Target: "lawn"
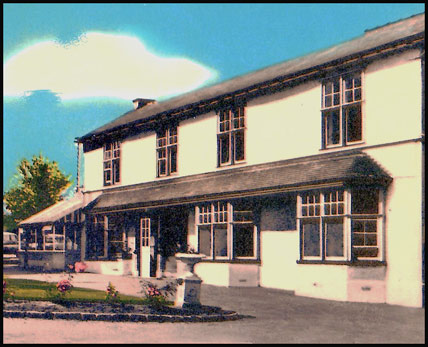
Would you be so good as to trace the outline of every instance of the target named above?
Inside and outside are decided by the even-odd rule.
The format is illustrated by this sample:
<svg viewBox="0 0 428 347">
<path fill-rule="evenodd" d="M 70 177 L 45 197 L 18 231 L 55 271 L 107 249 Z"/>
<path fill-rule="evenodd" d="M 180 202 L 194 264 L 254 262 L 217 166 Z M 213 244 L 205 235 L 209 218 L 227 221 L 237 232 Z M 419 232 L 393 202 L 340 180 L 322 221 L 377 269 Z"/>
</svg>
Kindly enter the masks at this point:
<svg viewBox="0 0 428 347">
<path fill-rule="evenodd" d="M 49 290 L 53 293 L 58 292 L 55 283 L 51 283 L 40 281 L 24 279 L 18 279 L 6 278 L 7 286 L 7 293 L 13 293 L 14 299 L 21 300 L 49 300 Z M 66 299 L 72 301 L 97 302 L 105 302 L 107 294 L 105 291 L 90 289 L 73 287 L 71 291 L 66 295 Z M 119 294 L 119 301 L 124 303 L 135 304 L 144 304 L 146 299 L 137 297 Z"/>
</svg>

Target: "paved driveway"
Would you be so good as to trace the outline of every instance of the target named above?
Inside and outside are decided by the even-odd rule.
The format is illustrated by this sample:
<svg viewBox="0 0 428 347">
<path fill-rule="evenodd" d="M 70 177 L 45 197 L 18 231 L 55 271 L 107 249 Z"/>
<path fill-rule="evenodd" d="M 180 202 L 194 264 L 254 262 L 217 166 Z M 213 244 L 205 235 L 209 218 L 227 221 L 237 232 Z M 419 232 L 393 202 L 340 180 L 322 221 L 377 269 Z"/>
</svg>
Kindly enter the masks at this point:
<svg viewBox="0 0 428 347">
<path fill-rule="evenodd" d="M 206 305 L 212 305 L 236 311 L 247 317 L 237 321 L 212 323 L 123 323 L 101 322 L 56 321 L 29 319 L 4 319 L 4 343 L 185 343 L 246 343 L 423 343 L 425 339 L 425 324 L 424 309 L 419 309 L 379 304 L 347 303 L 299 297 L 285 291 L 262 288 L 228 288 L 203 285 L 201 295 L 201 302 Z M 120 277 L 116 277 L 119 284 Z"/>
</svg>

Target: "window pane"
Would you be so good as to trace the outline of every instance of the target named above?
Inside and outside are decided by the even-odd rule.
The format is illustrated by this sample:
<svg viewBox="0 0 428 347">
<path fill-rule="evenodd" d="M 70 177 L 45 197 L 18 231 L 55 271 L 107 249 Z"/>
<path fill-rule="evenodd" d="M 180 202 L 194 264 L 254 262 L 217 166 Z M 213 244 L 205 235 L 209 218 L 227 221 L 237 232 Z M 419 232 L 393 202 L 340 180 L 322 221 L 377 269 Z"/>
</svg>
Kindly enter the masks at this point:
<svg viewBox="0 0 428 347">
<path fill-rule="evenodd" d="M 239 131 L 235 133 L 235 160 L 237 161 L 244 160 L 245 158 L 245 150 L 244 145 L 245 147 L 244 135 L 244 131 Z"/>
<path fill-rule="evenodd" d="M 352 90 L 350 91 L 346 91 L 345 94 L 345 102 L 348 103 L 352 102 L 353 100 L 353 94 Z"/>
<path fill-rule="evenodd" d="M 357 89 L 355 89 L 354 92 L 354 100 L 357 101 L 361 100 L 361 89 L 359 88 Z"/>
<path fill-rule="evenodd" d="M 365 221 L 365 232 L 372 233 L 376 233 L 377 231 L 377 221 L 375 220 L 367 220 L 369 221 Z"/>
<path fill-rule="evenodd" d="M 354 246 L 364 246 L 364 234 L 354 233 L 353 238 L 353 242 Z"/>
<path fill-rule="evenodd" d="M 339 110 L 335 110 L 331 111 L 325 112 L 326 141 L 326 145 L 334 145 L 339 144 L 340 140 L 340 117 Z"/>
<path fill-rule="evenodd" d="M 230 139 L 229 134 L 224 134 L 226 135 L 221 135 L 219 138 L 219 146 L 220 162 L 221 164 L 226 163 L 228 163 L 230 159 L 229 151 Z"/>
<path fill-rule="evenodd" d="M 215 252 L 215 256 L 226 256 L 228 255 L 227 246 L 227 228 L 223 227 L 220 227 L 216 226 L 214 230 L 214 241 L 215 243 L 214 248 Z"/>
<path fill-rule="evenodd" d="M 329 95 L 325 97 L 325 102 L 324 107 L 331 107 L 332 105 L 332 99 L 331 95 Z"/>
<path fill-rule="evenodd" d="M 354 105 L 346 108 L 345 111 L 346 116 L 347 136 L 347 142 L 351 142 L 358 141 L 362 140 L 362 128 L 361 109 L 361 105 L 357 104 L 359 105 Z"/>
<path fill-rule="evenodd" d="M 174 146 L 169 149 L 170 151 L 170 173 L 173 173 L 177 171 L 177 148 L 178 147 Z"/>
<path fill-rule="evenodd" d="M 343 220 L 334 220 L 332 221 L 326 221 L 325 225 L 326 231 L 326 257 L 337 256 L 344 256 L 343 229 Z"/>
<path fill-rule="evenodd" d="M 354 189 L 352 192 L 352 205 L 351 203 L 352 214 L 378 214 L 378 201 L 379 191 L 376 189 Z"/>
<path fill-rule="evenodd" d="M 304 256 L 320 256 L 320 225 L 318 221 L 306 221 L 302 223 L 303 233 L 303 250 Z"/>
<path fill-rule="evenodd" d="M 307 212 L 307 207 L 306 206 L 302 206 L 302 211 L 301 215 L 303 216 L 307 216 L 308 215 Z"/>
<path fill-rule="evenodd" d="M 254 227 L 252 224 L 248 224 L 240 225 L 238 224 L 233 226 L 234 234 L 234 241 L 233 239 L 234 247 L 234 255 L 238 257 L 253 257 L 255 253 L 254 250 Z"/>
<path fill-rule="evenodd" d="M 199 252 L 209 257 L 211 256 L 211 230 L 209 226 L 205 227 L 199 227 Z"/>
<path fill-rule="evenodd" d="M 166 160 L 164 159 L 162 159 L 158 161 L 158 174 L 159 176 L 164 175 L 166 175 Z"/>
<path fill-rule="evenodd" d="M 334 92 L 336 93 L 340 91 L 340 86 L 339 79 L 336 79 L 333 83 L 334 88 L 333 89 Z"/>
<path fill-rule="evenodd" d="M 377 244 L 377 234 L 366 234 L 365 237 L 366 237 L 365 244 L 369 246 L 376 246 Z"/>
<path fill-rule="evenodd" d="M 113 161 L 113 172 L 114 176 L 113 183 L 117 183 L 120 182 L 120 161 L 121 160 L 117 159 Z"/>
<path fill-rule="evenodd" d="M 338 93 L 334 94 L 334 100 L 333 98 L 334 106 L 336 106 L 340 104 L 340 95 L 341 94 Z"/>
</svg>

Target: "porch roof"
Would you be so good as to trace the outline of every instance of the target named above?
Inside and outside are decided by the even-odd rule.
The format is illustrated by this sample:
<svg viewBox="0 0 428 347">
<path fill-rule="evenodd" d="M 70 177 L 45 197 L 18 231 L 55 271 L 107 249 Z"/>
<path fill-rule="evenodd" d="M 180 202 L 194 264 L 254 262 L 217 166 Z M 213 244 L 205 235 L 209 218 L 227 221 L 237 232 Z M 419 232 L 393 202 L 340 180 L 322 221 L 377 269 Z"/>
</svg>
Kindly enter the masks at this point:
<svg viewBox="0 0 428 347">
<path fill-rule="evenodd" d="M 84 197 L 82 193 L 76 193 L 73 197 L 67 200 L 62 200 L 35 214 L 20 222 L 18 226 L 22 226 L 32 224 L 45 224 L 52 223 L 75 211 L 84 207 L 92 200 L 88 200 L 88 198 Z"/>
<path fill-rule="evenodd" d="M 124 187 L 113 188 L 104 193 L 95 200 L 90 209 L 85 210 L 90 213 L 116 211 L 131 209 L 160 207 L 220 199 L 272 194 L 290 191 L 295 191 L 328 185 L 358 184 L 362 182 L 370 184 L 388 184 L 392 179 L 375 161 L 363 152 L 356 150 L 352 150 L 281 161 L 270 163 L 223 170 L 214 172 L 170 179 Z"/>
</svg>

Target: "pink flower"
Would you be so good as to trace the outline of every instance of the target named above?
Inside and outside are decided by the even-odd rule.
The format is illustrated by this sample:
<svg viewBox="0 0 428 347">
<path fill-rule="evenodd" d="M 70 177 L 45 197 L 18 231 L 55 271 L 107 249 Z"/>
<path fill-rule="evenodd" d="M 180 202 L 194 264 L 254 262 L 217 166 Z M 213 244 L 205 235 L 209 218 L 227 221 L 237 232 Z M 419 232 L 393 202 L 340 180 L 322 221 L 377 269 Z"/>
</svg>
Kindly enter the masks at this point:
<svg viewBox="0 0 428 347">
<path fill-rule="evenodd" d="M 78 272 L 84 272 L 86 270 L 87 266 L 84 262 L 76 262 L 75 265 L 75 271 Z"/>
<path fill-rule="evenodd" d="M 61 280 L 57 285 L 57 290 L 63 293 L 71 289 L 72 287 L 70 281 L 66 280 Z"/>
</svg>

